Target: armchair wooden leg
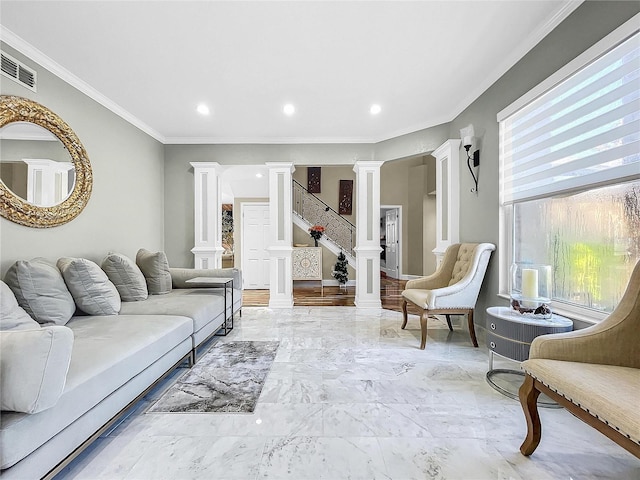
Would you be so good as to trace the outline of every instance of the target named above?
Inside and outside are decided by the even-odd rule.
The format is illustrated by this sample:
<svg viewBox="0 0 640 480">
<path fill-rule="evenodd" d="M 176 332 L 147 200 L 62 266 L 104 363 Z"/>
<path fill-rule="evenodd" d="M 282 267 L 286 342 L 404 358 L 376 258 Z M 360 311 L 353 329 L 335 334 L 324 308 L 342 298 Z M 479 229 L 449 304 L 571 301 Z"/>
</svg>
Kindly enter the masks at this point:
<svg viewBox="0 0 640 480">
<path fill-rule="evenodd" d="M 473 317 L 473 309 L 470 309 L 467 314 L 468 318 L 468 323 L 470 336 L 474 347 L 478 347 L 478 344 L 475 332 Z"/>
<path fill-rule="evenodd" d="M 420 319 L 421 327 L 421 343 L 420 348 L 421 350 L 425 349 L 427 334 L 427 329 L 428 313 L 425 309 L 422 314 Z"/>
<path fill-rule="evenodd" d="M 451 321 L 450 316 L 449 314 L 445 314 L 446 320 L 450 331 L 453 331 L 453 329 Z"/>
<path fill-rule="evenodd" d="M 401 329 L 405 329 L 407 322 L 408 318 L 407 311 L 407 301 L 405 300 L 403 300 L 402 308 L 403 314 L 403 322 L 401 328 Z"/>
<path fill-rule="evenodd" d="M 537 400 L 540 393 L 535 387 L 535 382 L 534 378 L 527 374 L 523 383 L 519 390 L 519 397 L 521 405 L 523 409 L 527 425 L 527 435 L 520 448 L 521 453 L 526 456 L 531 455 L 535 450 L 540 442 L 541 436 L 541 425 L 537 405 Z"/>
</svg>

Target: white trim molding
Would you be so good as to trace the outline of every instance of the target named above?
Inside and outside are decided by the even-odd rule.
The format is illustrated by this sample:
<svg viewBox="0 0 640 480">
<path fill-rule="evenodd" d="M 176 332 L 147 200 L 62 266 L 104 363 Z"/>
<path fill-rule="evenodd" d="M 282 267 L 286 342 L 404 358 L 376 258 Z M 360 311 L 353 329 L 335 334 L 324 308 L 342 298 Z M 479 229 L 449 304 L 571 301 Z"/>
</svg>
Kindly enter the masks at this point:
<svg viewBox="0 0 640 480">
<path fill-rule="evenodd" d="M 129 123 L 163 144 L 167 143 L 165 137 L 157 131 L 113 101 L 90 85 L 53 60 L 42 52 L 8 29 L 3 26 L 0 30 L 0 40 L 13 48 L 73 87 L 75 88 Z"/>
</svg>

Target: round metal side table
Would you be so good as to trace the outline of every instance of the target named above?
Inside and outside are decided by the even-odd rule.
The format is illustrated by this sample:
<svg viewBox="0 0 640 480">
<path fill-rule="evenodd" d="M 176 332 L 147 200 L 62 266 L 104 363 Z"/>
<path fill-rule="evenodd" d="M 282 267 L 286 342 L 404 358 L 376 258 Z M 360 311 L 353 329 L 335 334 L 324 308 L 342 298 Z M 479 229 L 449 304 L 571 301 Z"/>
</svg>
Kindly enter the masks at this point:
<svg viewBox="0 0 640 480">
<path fill-rule="evenodd" d="M 486 379 L 490 386 L 506 396 L 518 400 L 518 387 L 524 374 L 521 370 L 511 369 L 493 369 L 494 355 L 519 363 L 528 359 L 531 342 L 538 336 L 546 334 L 566 332 L 573 330 L 573 324 L 571 320 L 555 314 L 549 319 L 541 319 L 526 317 L 508 307 L 491 307 L 486 310 L 487 316 L 487 345 L 489 349 L 489 369 L 486 375 Z M 543 407 L 558 408 L 557 403 L 541 394 L 538 401 L 539 406 Z"/>
</svg>

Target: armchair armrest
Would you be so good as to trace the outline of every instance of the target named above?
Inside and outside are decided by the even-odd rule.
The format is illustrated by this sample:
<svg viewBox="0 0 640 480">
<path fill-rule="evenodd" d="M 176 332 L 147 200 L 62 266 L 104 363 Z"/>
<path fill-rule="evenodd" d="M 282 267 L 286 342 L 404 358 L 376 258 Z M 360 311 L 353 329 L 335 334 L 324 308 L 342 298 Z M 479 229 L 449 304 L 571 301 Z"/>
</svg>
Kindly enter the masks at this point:
<svg viewBox="0 0 640 480">
<path fill-rule="evenodd" d="M 172 279 L 173 288 L 194 288 L 193 285 L 186 283 L 187 280 L 198 277 L 212 277 L 217 278 L 224 277 L 233 278 L 234 282 L 234 289 L 242 290 L 242 274 L 240 269 L 232 268 L 210 269 L 177 268 L 169 268 Z"/>
<path fill-rule="evenodd" d="M 444 286 L 447 284 L 447 280 L 437 271 L 432 274 L 428 276 L 410 280 L 405 284 L 405 289 L 422 289 L 431 290 L 439 288 Z"/>
<path fill-rule="evenodd" d="M 614 311 L 604 320 L 598 324 L 581 330 L 559 334 L 546 335 L 538 337 L 532 342 L 529 358 L 539 358 L 588 363 L 623 366 L 634 368 L 640 368 L 640 356 L 638 352 L 638 339 L 640 323 L 640 297 L 637 292 L 640 288 L 640 262 L 635 268 L 631 280 L 623 297 Z"/>
<path fill-rule="evenodd" d="M 529 359 L 537 358 L 586 363 L 623 366 L 635 368 L 640 368 L 640 357 L 637 342 L 633 339 L 637 338 L 637 332 L 633 332 L 621 322 L 609 322 L 610 317 L 601 323 L 588 328 L 565 333 L 546 335 L 535 338 L 531 345 Z"/>
</svg>

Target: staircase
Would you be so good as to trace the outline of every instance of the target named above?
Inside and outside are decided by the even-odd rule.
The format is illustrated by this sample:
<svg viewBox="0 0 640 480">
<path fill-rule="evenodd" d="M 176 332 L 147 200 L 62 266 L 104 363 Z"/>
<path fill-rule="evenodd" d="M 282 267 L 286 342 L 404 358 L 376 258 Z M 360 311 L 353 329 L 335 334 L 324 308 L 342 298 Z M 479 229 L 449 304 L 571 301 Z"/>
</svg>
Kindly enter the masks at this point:
<svg viewBox="0 0 640 480">
<path fill-rule="evenodd" d="M 325 231 L 318 243 L 321 243 L 336 255 L 343 251 L 350 265 L 355 269 L 355 257 L 356 227 L 320 199 L 307 191 L 305 187 L 293 179 L 293 222 L 299 227 L 307 231 L 313 225 L 321 225 L 325 227 Z"/>
</svg>

